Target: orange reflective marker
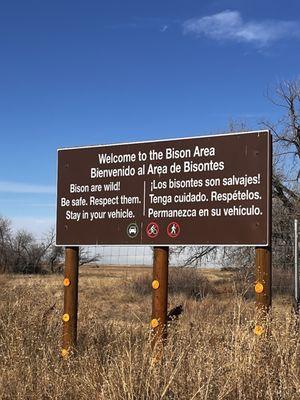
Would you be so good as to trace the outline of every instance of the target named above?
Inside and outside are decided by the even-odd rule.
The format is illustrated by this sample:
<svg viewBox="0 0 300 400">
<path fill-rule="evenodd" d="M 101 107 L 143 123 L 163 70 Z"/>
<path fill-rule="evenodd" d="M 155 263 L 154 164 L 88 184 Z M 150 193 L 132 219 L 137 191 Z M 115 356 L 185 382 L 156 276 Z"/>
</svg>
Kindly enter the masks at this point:
<svg viewBox="0 0 300 400">
<path fill-rule="evenodd" d="M 158 327 L 159 323 L 157 319 L 152 319 L 151 322 L 151 326 L 154 330 L 154 328 Z"/>
<path fill-rule="evenodd" d="M 263 284 L 261 282 L 257 282 L 255 285 L 255 292 L 259 294 L 263 292 L 264 288 Z"/>
<path fill-rule="evenodd" d="M 66 287 L 70 286 L 70 282 L 69 278 L 65 278 L 63 282 L 64 286 Z"/>
<path fill-rule="evenodd" d="M 62 316 L 62 320 L 65 322 L 68 322 L 70 319 L 69 313 L 68 315 L 67 313 Z"/>
<path fill-rule="evenodd" d="M 254 329 L 254 333 L 259 336 L 261 336 L 264 332 L 264 330 L 262 326 L 260 325 L 256 325 Z"/>
<path fill-rule="evenodd" d="M 154 289 L 158 289 L 160 285 L 158 280 L 153 280 L 152 283 L 152 288 Z"/>
<path fill-rule="evenodd" d="M 69 355 L 69 351 L 68 350 L 63 348 L 61 351 L 61 356 L 66 359 Z"/>
</svg>

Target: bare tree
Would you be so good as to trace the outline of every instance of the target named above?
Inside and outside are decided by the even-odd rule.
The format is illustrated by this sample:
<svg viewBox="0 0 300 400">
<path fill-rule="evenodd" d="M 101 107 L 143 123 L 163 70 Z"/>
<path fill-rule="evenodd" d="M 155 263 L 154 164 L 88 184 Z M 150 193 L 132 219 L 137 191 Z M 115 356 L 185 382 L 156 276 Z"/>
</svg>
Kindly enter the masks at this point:
<svg viewBox="0 0 300 400">
<path fill-rule="evenodd" d="M 42 241 L 37 241 L 32 234 L 24 230 L 20 230 L 14 233 L 11 228 L 11 224 L 9 220 L 0 216 L 0 272 L 5 273 L 5 272 L 24 273 L 28 274 L 37 273 L 56 272 L 57 268 L 61 261 L 62 253 L 62 249 L 55 246 L 54 241 L 55 237 L 53 229 L 48 233 Z"/>
<path fill-rule="evenodd" d="M 100 260 L 101 256 L 98 254 L 94 253 L 94 254 L 90 252 L 87 248 L 83 247 L 80 247 L 79 250 L 79 264 L 80 266 L 89 264 L 94 263 Z"/>
<path fill-rule="evenodd" d="M 179 257 L 183 260 L 182 265 L 183 267 L 190 266 L 200 267 L 205 261 L 211 260 L 215 258 L 217 254 L 217 246 L 181 246 L 177 247 L 171 248 L 170 255 L 173 257 Z"/>
<path fill-rule="evenodd" d="M 10 266 L 10 262 L 12 255 L 12 249 L 13 247 L 11 238 L 12 236 L 11 228 L 11 224 L 9 220 L 5 218 L 0 216 L 0 272 L 3 273 L 8 272 Z"/>
<path fill-rule="evenodd" d="M 55 233 L 54 228 L 51 228 L 44 241 L 47 245 L 45 248 L 44 262 L 47 269 L 49 269 L 51 273 L 54 273 L 61 272 L 63 264 L 62 262 L 64 253 L 64 251 L 63 247 L 56 246 L 55 243 Z"/>
<path fill-rule="evenodd" d="M 300 188 L 299 184 L 300 172 L 300 80 L 281 81 L 271 95 L 267 93 L 269 100 L 277 107 L 283 110 L 282 116 L 275 122 L 263 121 L 263 125 L 269 129 L 273 135 L 274 154 L 273 161 L 273 180 L 272 184 L 273 190 L 273 231 L 274 263 L 276 265 L 285 268 L 292 265 L 293 261 L 293 253 L 292 249 L 293 235 L 293 222 L 294 218 L 299 218 L 300 214 Z"/>
<path fill-rule="evenodd" d="M 263 121 L 263 126 L 272 132 L 274 149 L 273 160 L 273 174 L 272 189 L 273 205 L 272 209 L 273 219 L 273 257 L 275 265 L 286 268 L 292 265 L 293 261 L 292 243 L 293 231 L 293 219 L 300 217 L 300 189 L 299 185 L 300 171 L 300 80 L 281 81 L 271 96 L 268 92 L 268 99 L 276 106 L 284 110 L 280 119 L 276 122 Z M 247 248 L 239 248 L 231 247 L 219 252 L 224 264 L 239 267 L 244 267 L 253 264 L 254 256 L 253 249 Z M 201 248 L 192 249 L 187 259 L 186 263 L 201 261 L 201 258 L 210 254 L 215 256 L 215 252 L 214 248 Z M 229 132 L 240 132 L 249 130 L 245 122 L 241 121 L 229 120 Z"/>
<path fill-rule="evenodd" d="M 263 121 L 263 125 L 269 129 L 273 133 L 274 153 L 273 190 L 273 196 L 279 198 L 283 205 L 293 214 L 298 213 L 297 206 L 300 200 L 299 182 L 300 174 L 300 80 L 293 80 L 289 81 L 283 81 L 278 84 L 277 88 L 273 91 L 274 95 L 266 94 L 272 103 L 283 110 L 283 114 L 280 119 L 276 122 Z"/>
<path fill-rule="evenodd" d="M 48 272 L 49 266 L 49 256 L 54 246 L 54 235 L 51 233 L 44 238 L 41 242 L 38 242 L 31 233 L 23 230 L 17 232 L 14 236 L 12 240 L 13 244 L 13 254 L 11 262 L 11 268 L 12 272 L 31 273 L 37 273 Z"/>
</svg>

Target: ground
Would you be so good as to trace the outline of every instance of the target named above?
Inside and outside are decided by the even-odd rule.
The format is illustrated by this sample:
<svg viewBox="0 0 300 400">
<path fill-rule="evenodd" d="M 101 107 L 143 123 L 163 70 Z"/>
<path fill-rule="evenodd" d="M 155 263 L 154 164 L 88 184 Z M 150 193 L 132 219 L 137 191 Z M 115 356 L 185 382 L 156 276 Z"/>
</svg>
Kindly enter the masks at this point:
<svg viewBox="0 0 300 400">
<path fill-rule="evenodd" d="M 0 399 L 11 399 L 134 399 L 138 400 L 147 399 L 252 399 L 289 400 L 300 399 L 300 375 L 298 321 L 292 310 L 290 298 L 275 295 L 272 312 L 265 326 L 267 331 L 261 336 L 254 335 L 255 317 L 255 305 L 247 279 L 236 281 L 233 273 L 210 269 L 200 270 L 171 270 L 169 308 L 182 304 L 184 311 L 177 321 L 170 323 L 168 340 L 161 358 L 157 361 L 151 351 L 149 325 L 151 313 L 151 293 L 148 287 L 151 280 L 151 269 L 139 267 L 81 267 L 79 283 L 78 351 L 68 360 L 62 360 L 60 355 L 61 345 L 63 302 L 63 275 L 30 276 L 14 275 L 0 275 Z"/>
</svg>

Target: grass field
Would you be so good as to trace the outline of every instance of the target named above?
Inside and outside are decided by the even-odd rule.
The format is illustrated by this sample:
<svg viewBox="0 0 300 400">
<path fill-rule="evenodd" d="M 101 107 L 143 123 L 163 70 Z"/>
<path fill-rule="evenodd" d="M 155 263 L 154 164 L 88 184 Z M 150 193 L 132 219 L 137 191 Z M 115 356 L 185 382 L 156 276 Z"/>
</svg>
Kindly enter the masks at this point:
<svg viewBox="0 0 300 400">
<path fill-rule="evenodd" d="M 124 268 L 110 267 L 92 268 L 84 267 L 80 271 L 78 353 L 67 361 L 61 360 L 60 351 L 62 329 L 63 295 L 62 275 L 31 276 L 0 275 L 0 399 L 83 399 L 119 399 L 137 400 L 148 399 L 205 399 L 218 400 L 255 399 L 286 400 L 300 399 L 300 373 L 299 330 L 298 322 L 292 311 L 290 300 L 281 296 L 275 297 L 273 309 L 268 324 L 269 334 L 258 337 L 253 334 L 255 319 L 253 298 L 239 294 L 247 288 L 234 284 L 232 273 L 213 270 L 205 270 L 201 272 L 176 272 L 171 285 L 169 308 L 182 304 L 185 312 L 178 320 L 170 324 L 168 342 L 161 362 L 155 362 L 152 356 L 149 338 L 149 323 L 151 312 L 151 293 L 142 286 L 150 282 L 151 270 L 146 268 Z M 182 283 L 192 279 L 190 292 Z M 198 285 L 203 285 L 196 294 L 194 287 Z M 196 277 L 198 273 L 205 277 L 197 281 Z M 177 274 L 187 274 L 182 280 Z"/>
</svg>

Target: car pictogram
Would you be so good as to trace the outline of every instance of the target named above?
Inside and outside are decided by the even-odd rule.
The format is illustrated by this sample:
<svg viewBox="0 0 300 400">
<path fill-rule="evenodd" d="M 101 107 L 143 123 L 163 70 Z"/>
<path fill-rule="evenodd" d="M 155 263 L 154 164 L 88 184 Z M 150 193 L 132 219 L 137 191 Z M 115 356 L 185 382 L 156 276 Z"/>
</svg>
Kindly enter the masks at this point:
<svg viewBox="0 0 300 400">
<path fill-rule="evenodd" d="M 130 223 L 127 227 L 127 234 L 130 238 L 134 238 L 138 235 L 139 231 L 138 225 L 135 223 Z"/>
</svg>

